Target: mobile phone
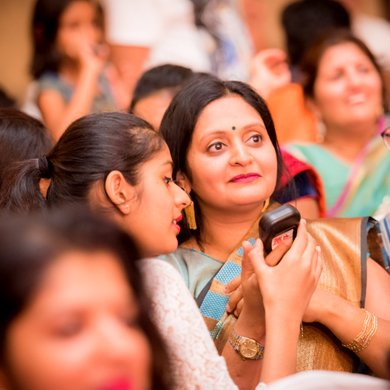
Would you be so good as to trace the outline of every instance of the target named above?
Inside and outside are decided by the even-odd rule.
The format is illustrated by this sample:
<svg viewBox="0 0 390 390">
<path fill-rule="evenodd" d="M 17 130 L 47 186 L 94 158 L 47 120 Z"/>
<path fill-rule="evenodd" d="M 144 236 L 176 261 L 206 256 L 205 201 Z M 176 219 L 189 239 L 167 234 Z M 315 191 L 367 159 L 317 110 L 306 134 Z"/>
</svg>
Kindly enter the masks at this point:
<svg viewBox="0 0 390 390">
<path fill-rule="evenodd" d="M 288 238 L 294 240 L 296 236 L 301 216 L 297 209 L 289 204 L 285 204 L 268 212 L 264 213 L 259 222 L 259 236 L 263 243 L 265 255 L 269 253 L 284 240 Z"/>
</svg>

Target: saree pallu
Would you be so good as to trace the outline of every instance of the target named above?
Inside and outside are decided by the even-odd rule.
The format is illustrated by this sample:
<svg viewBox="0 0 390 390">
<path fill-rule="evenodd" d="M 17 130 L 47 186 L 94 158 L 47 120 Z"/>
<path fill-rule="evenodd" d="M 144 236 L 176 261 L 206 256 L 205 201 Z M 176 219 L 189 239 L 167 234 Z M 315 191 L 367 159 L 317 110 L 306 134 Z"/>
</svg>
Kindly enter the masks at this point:
<svg viewBox="0 0 390 390">
<path fill-rule="evenodd" d="M 366 284 L 366 264 L 369 250 L 372 258 L 375 253 L 376 243 L 372 242 L 368 248 L 367 234 L 369 223 L 369 218 L 355 218 L 353 219 L 323 219 L 307 222 L 308 230 L 321 247 L 324 260 L 324 265 L 318 286 L 349 301 L 356 307 L 364 307 Z M 297 356 L 297 371 L 317 369 L 353 372 L 357 363 L 356 356 L 341 346 L 341 342 L 325 327 L 317 323 L 303 325 L 303 335 L 299 340 Z M 229 298 L 224 293 L 224 285 L 240 273 L 242 256 L 242 248 L 238 248 L 232 254 L 214 278 L 208 291 L 200 307 L 203 316 L 220 354 L 228 339 L 236 320 L 234 316 L 226 313 L 225 308 Z M 258 236 L 257 220 L 244 239 L 248 239 L 253 242 Z M 295 287 L 292 280 L 291 286 Z"/>
<path fill-rule="evenodd" d="M 386 195 L 390 195 L 390 155 L 379 134 L 364 148 L 353 164 L 349 164 L 341 160 L 319 144 L 289 144 L 284 148 L 296 157 L 312 165 L 320 175 L 325 189 L 327 215 L 333 217 L 353 217 L 373 215 L 376 211 Z"/>
</svg>

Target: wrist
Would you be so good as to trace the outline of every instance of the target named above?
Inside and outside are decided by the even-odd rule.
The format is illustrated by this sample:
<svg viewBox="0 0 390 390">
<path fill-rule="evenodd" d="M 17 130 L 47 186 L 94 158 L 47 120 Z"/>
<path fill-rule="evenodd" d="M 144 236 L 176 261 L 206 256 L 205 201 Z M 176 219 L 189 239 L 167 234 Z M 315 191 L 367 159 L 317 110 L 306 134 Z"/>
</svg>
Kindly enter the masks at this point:
<svg viewBox="0 0 390 390">
<path fill-rule="evenodd" d="M 327 299 L 322 300 L 320 305 L 317 306 L 314 315 L 313 322 L 318 322 L 330 328 L 330 325 L 336 321 L 340 320 L 344 322 L 348 309 L 344 304 L 345 301 L 337 296 L 332 294 L 328 294 Z"/>
<path fill-rule="evenodd" d="M 264 340 L 265 332 L 265 319 L 263 315 L 253 315 L 249 310 L 245 310 L 245 305 L 243 309 L 235 324 L 235 329 L 238 333 L 247 337 L 253 338 L 260 342 Z"/>
<path fill-rule="evenodd" d="M 282 335 L 287 335 L 290 337 L 298 337 L 301 332 L 302 321 L 302 317 L 288 314 L 290 313 L 286 311 L 286 312 L 278 314 L 270 313 L 265 318 L 266 327 L 265 331 L 267 340 L 270 334 L 272 334 L 282 337 Z"/>
<path fill-rule="evenodd" d="M 101 71 L 101 68 L 97 66 L 93 66 L 92 64 L 86 63 L 84 64 L 82 64 L 80 72 L 80 77 L 79 75 L 80 80 L 96 80 L 98 77 Z"/>
<path fill-rule="evenodd" d="M 255 339 L 244 336 L 236 332 L 236 329 L 233 329 L 229 337 L 229 343 L 234 350 L 239 354 L 242 360 L 259 360 L 263 358 L 264 354 L 264 345 Z"/>
</svg>

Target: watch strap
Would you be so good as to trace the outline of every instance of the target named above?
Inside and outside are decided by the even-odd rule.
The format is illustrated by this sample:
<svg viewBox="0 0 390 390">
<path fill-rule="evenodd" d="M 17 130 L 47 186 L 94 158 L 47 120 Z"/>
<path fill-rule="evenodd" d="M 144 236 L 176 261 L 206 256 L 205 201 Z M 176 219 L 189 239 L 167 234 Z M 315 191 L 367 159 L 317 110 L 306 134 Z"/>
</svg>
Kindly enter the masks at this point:
<svg viewBox="0 0 390 390">
<path fill-rule="evenodd" d="M 264 354 L 264 346 L 256 340 L 245 336 L 238 335 L 233 328 L 232 332 L 229 337 L 229 342 L 233 348 L 240 356 L 243 360 L 258 360 L 263 358 Z M 241 348 L 244 343 L 249 343 L 254 346 L 257 350 L 256 354 L 252 356 L 248 356 L 246 353 L 245 356 L 241 350 Z"/>
</svg>

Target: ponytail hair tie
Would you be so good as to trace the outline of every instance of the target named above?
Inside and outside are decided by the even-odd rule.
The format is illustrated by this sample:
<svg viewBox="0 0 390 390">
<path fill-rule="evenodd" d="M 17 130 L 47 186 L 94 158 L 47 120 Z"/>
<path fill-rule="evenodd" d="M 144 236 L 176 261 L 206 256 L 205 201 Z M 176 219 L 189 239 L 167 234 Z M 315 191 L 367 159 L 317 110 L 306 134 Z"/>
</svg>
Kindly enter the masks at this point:
<svg viewBox="0 0 390 390">
<path fill-rule="evenodd" d="M 50 168 L 49 166 L 49 162 L 46 156 L 41 156 L 43 157 L 38 158 L 38 167 L 40 174 L 41 177 L 44 178 L 49 179 L 51 176 Z"/>
</svg>

